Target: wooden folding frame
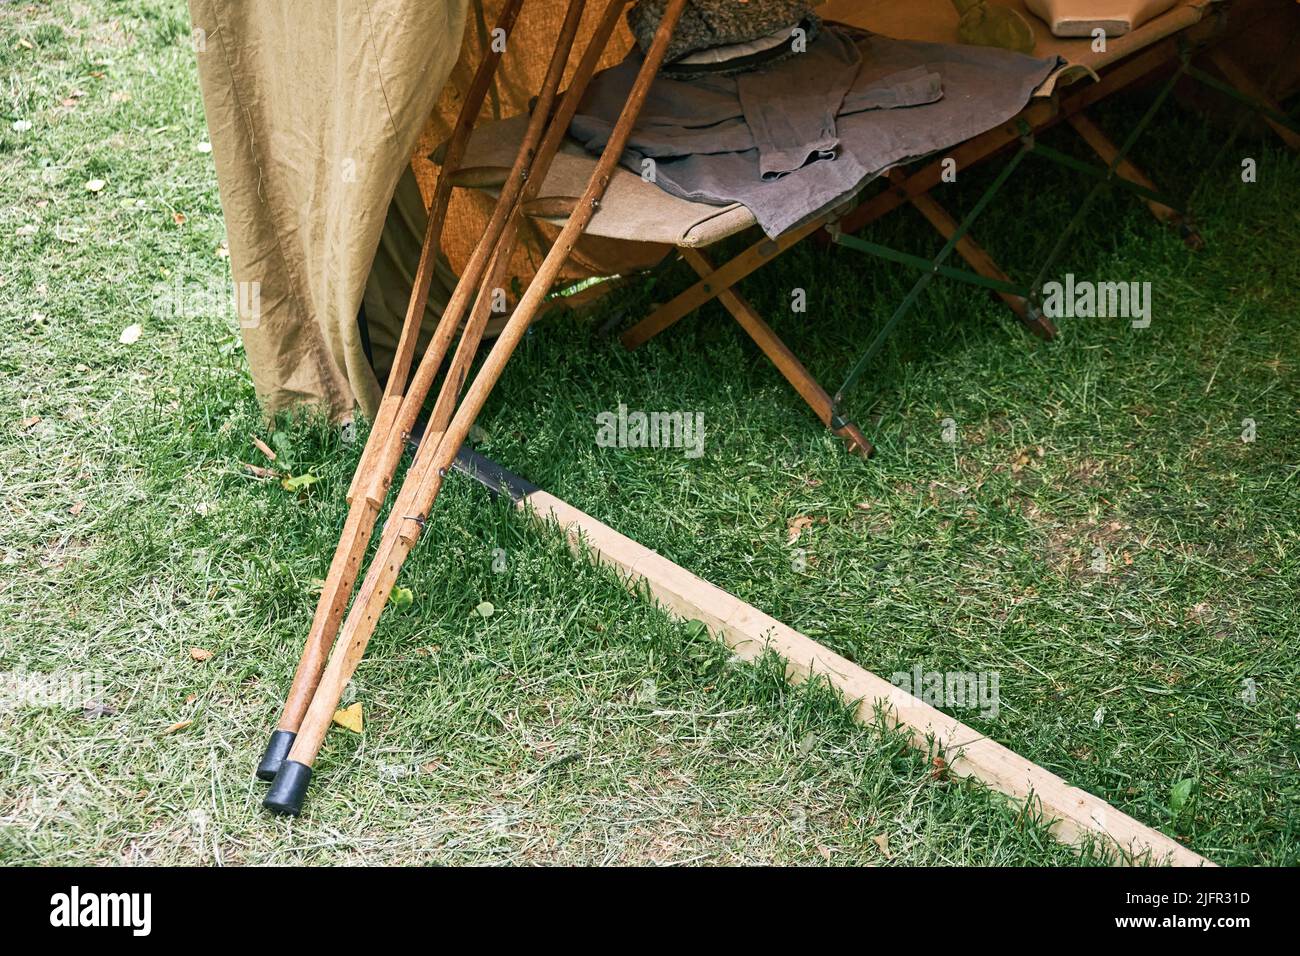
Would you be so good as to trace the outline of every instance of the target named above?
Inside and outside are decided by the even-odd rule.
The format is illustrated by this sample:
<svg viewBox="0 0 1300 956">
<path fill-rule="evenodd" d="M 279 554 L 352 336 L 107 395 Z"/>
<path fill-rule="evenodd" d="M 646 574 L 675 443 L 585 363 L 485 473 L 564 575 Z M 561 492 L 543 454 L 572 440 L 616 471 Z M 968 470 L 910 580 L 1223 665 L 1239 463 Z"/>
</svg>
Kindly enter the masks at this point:
<svg viewBox="0 0 1300 956">
<path fill-rule="evenodd" d="M 1056 328 L 1034 303 L 1041 277 L 1028 287 L 1018 286 L 970 233 L 970 221 L 960 224 L 932 194 L 953 162 L 962 171 L 1018 145 L 1095 177 L 1139 195 L 1159 221 L 1177 229 L 1190 249 L 1204 244 L 1192 223 L 1129 157 L 1129 150 L 1149 115 L 1124 145 L 1116 145 L 1085 112 L 1101 100 L 1162 72 L 1188 72 L 1191 52 L 1207 46 L 1220 30 L 1219 16 L 1212 16 L 1116 63 L 1091 84 L 1034 100 L 1013 119 L 920 163 L 890 170 L 886 187 L 864 201 L 839 206 L 779 236 L 759 240 L 718 266 L 695 247 L 678 250 L 699 279 L 622 334 L 622 343 L 629 349 L 638 347 L 715 298 L 770 359 L 825 425 L 844 441 L 851 452 L 870 456 L 874 449 L 858 427 L 841 413 L 841 398 L 864 364 L 860 361 L 847 382 L 833 394 L 821 386 L 735 287 L 739 282 L 814 234 L 823 234 L 862 251 L 986 288 L 1001 298 L 1027 330 L 1046 341 L 1056 337 Z M 905 205 L 914 207 L 948 243 L 938 259 L 926 260 L 846 237 Z M 1034 137 L 1062 122 L 1069 124 L 1105 165 L 1091 166 L 1041 145 Z M 1244 74 L 1218 62 L 1213 60 L 1230 82 L 1250 91 Z M 955 251 L 972 271 L 958 270 L 941 264 L 949 251 Z M 1266 103 L 1265 120 L 1278 123 L 1279 112 Z M 1279 122 L 1280 132 L 1292 132 Z"/>
</svg>

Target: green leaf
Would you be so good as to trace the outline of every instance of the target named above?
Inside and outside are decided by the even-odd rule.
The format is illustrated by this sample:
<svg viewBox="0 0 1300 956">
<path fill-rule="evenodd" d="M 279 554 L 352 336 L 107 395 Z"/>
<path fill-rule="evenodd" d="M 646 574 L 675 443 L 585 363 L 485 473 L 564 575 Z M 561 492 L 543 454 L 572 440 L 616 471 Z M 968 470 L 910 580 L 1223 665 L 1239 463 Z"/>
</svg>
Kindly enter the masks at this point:
<svg viewBox="0 0 1300 956">
<path fill-rule="evenodd" d="M 390 602 L 397 607 L 403 607 L 410 606 L 413 602 L 413 592 L 410 588 L 402 587 L 395 587 L 390 596 Z"/>
<path fill-rule="evenodd" d="M 298 476 L 290 476 L 282 479 L 281 483 L 283 488 L 288 491 L 298 491 L 310 486 L 319 480 L 316 476 L 310 473 L 306 473 Z"/>
<path fill-rule="evenodd" d="M 1172 814 L 1176 816 L 1180 815 L 1185 808 L 1191 796 L 1194 785 L 1194 779 L 1186 778 L 1175 783 L 1171 788 L 1168 801 L 1169 808 Z"/>
</svg>

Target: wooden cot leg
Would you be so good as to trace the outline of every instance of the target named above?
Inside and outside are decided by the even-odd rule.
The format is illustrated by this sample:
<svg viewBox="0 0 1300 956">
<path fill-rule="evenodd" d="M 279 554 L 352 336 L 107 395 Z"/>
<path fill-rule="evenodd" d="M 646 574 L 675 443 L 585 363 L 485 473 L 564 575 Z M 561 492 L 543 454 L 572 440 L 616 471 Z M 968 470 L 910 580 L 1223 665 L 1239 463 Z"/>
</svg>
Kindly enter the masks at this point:
<svg viewBox="0 0 1300 956">
<path fill-rule="evenodd" d="M 1067 122 L 1108 167 L 1114 162 L 1119 153 L 1118 147 L 1086 113 L 1079 112 L 1067 116 Z M 1145 199 L 1146 204 L 1159 222 L 1177 229 L 1185 244 L 1194 251 L 1204 247 L 1204 241 L 1199 232 L 1177 211 L 1152 199 Z M 1114 171 L 1122 178 L 1153 191 L 1158 191 L 1156 184 L 1126 156 L 1120 160 Z"/>
<path fill-rule="evenodd" d="M 841 419 L 835 412 L 831 398 L 793 353 L 744 298 L 730 288 L 719 291 L 718 298 L 736 321 L 781 373 L 827 428 L 844 442 L 849 452 L 868 459 L 874 454 L 874 448 L 855 423 Z M 684 248 L 682 252 L 684 259 L 703 277 L 713 272 L 713 266 L 703 252 L 693 248 Z"/>
<path fill-rule="evenodd" d="M 661 333 L 685 316 L 688 312 L 674 309 L 675 300 L 658 306 L 642 319 L 621 335 L 620 340 L 626 349 L 633 350 Z M 701 305 L 709 300 L 710 296 L 701 300 Z"/>
<path fill-rule="evenodd" d="M 790 230 L 775 239 L 764 238 L 708 274 L 625 332 L 621 338 L 623 345 L 630 350 L 639 346 L 711 300 L 804 239 L 825 226 L 831 219 L 830 215 L 818 217 L 803 225 Z"/>
<path fill-rule="evenodd" d="M 1237 90 L 1279 114 L 1284 112 L 1262 87 L 1221 48 L 1214 48 L 1208 54 L 1208 58 L 1223 75 Z M 1291 150 L 1300 152 L 1300 135 L 1264 114 L 1263 119 L 1276 133 Z"/>
<path fill-rule="evenodd" d="M 997 294 L 1012 311 L 1028 331 L 1047 341 L 1053 340 L 1058 333 L 1054 323 L 1024 298 L 1010 293 L 998 292 Z M 956 250 L 977 274 L 985 277 L 1005 282 L 1012 282 L 988 252 L 967 233 L 958 242 Z M 958 230 L 958 223 L 930 193 L 922 193 L 909 198 L 911 203 L 945 239 L 949 239 Z"/>
</svg>

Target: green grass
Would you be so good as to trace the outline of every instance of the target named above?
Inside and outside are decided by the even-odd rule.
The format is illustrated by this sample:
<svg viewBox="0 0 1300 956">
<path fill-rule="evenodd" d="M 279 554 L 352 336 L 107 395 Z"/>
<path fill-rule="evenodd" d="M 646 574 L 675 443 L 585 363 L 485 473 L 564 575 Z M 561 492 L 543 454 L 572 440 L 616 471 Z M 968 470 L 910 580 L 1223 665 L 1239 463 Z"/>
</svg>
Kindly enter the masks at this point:
<svg viewBox="0 0 1300 956">
<path fill-rule="evenodd" d="M 251 771 L 276 717 L 343 514 L 342 495 L 361 445 L 318 421 L 284 420 L 276 434 L 283 464 L 321 479 L 299 495 L 246 474 L 254 435 L 266 437 L 231 314 L 161 317 L 152 308 L 158 284 L 226 281 L 222 221 L 182 4 L 160 0 L 29 3 L 0 13 L 0 475 L 0 671 L 100 674 L 103 708 L 25 707 L 0 712 L 0 860 L 13 863 L 547 862 L 1071 865 L 1081 861 L 991 792 L 942 779 L 892 735 L 858 727 L 824 690 L 787 688 L 771 665 L 738 665 L 713 643 L 641 602 L 464 479 L 449 483 L 422 545 L 402 574 L 416 601 L 387 615 L 348 694 L 365 706 L 365 734 L 331 733 L 305 815 L 293 823 L 265 817 Z M 634 354 L 593 333 L 619 308 L 631 316 L 685 284 L 683 272 L 621 294 L 595 317 L 545 322 L 524 343 L 481 420 L 484 453 L 881 675 L 914 667 L 1000 674 L 998 716 L 954 711 L 976 728 L 1223 864 L 1300 863 L 1297 556 L 1300 281 L 1300 163 L 1267 139 L 1248 137 L 1210 173 L 1197 205 L 1208 249 L 1192 255 L 1128 196 L 1100 202 L 1062 267 L 1088 278 L 1151 280 L 1157 300 L 1151 329 L 1106 320 L 1066 320 L 1057 343 L 1032 341 L 979 293 L 937 284 L 848 404 L 881 453 L 869 464 L 847 457 L 717 306 L 710 306 Z M 821 379 L 834 385 L 913 277 L 848 251 L 803 246 L 744 284 L 744 291 Z M 1078 180 L 1030 158 L 1019 188 L 987 213 L 976 233 L 1001 261 L 1028 268 L 1078 200 Z M 594 414 L 618 406 L 703 412 L 706 455 L 596 447 Z M 1187 193 L 1217 150 L 1219 133 L 1172 105 L 1141 144 L 1141 163 L 1176 196 Z M 873 228 L 871 237 L 921 253 L 938 247 L 926 227 L 906 211 Z M 992 171 L 973 171 L 939 197 L 957 213 L 969 208 Z M 1101 111 L 1102 125 L 1121 130 L 1142 109 L 1142 94 Z M 1243 186 L 1234 175 L 1242 154 L 1259 159 L 1260 182 Z M 796 517 L 819 519 L 800 535 L 801 563 L 786 531 Z M 808 313 L 789 312 L 791 288 L 807 290 Z M 1170 790 L 1189 779 L 1191 798 L 1174 812 Z M 131 323 L 144 329 L 134 346 L 118 342 Z M 1241 441 L 1243 418 L 1256 421 L 1256 441 Z M 1050 143 L 1078 149 L 1064 129 Z M 960 440 L 941 440 L 950 417 Z"/>
</svg>

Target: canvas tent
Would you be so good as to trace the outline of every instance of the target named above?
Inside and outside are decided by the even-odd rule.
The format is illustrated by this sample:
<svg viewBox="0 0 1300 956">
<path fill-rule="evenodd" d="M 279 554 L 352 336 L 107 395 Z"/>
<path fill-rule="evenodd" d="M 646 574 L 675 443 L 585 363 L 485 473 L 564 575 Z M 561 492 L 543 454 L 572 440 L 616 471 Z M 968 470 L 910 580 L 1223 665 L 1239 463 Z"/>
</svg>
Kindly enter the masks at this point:
<svg viewBox="0 0 1300 956">
<path fill-rule="evenodd" d="M 270 412 L 304 403 L 323 406 L 334 417 L 373 412 L 380 392 L 355 319 L 364 301 L 376 367 L 382 376 L 404 312 L 425 223 L 422 198 L 429 195 L 437 168 L 424 157 L 446 136 L 501 0 L 380 0 L 294 4 L 276 1 L 240 4 L 190 0 L 200 80 L 211 136 L 235 282 L 260 282 L 260 313 L 239 318 L 258 397 Z M 535 0 L 525 3 L 483 118 L 518 114 L 538 87 L 565 5 Z M 490 199 L 458 190 L 449 211 L 443 246 L 452 270 L 463 264 L 490 206 Z M 574 278 L 629 265 L 609 243 L 585 241 L 567 270 Z M 545 237 L 526 236 L 513 271 L 526 284 Z M 455 278 L 445 269 L 435 279 L 428 310 L 434 318 Z M 611 44 L 606 66 L 620 59 L 633 41 L 624 26 Z M 585 44 L 599 11 L 593 4 L 584 17 L 578 43 Z M 647 250 L 637 250 L 631 262 L 645 261 Z"/>
<path fill-rule="evenodd" d="M 428 155 L 447 135 L 503 0 L 397 0 L 230 3 L 190 0 L 200 78 L 229 240 L 232 277 L 236 283 L 259 283 L 259 310 L 239 316 L 256 390 L 269 413 L 300 404 L 318 405 L 338 419 L 360 410 L 372 416 L 406 305 L 437 168 Z M 541 79 L 565 6 L 553 0 L 527 0 L 480 121 L 521 114 Z M 955 36 L 956 14 L 946 0 L 903 4 L 890 0 L 834 0 L 826 15 L 848 19 L 864 14 L 872 28 L 892 36 Z M 447 260 L 434 280 L 425 324 L 431 326 L 488 215 L 493 199 L 483 191 L 455 190 L 441 242 Z M 647 267 L 671 251 L 671 245 L 586 236 L 565 267 L 564 278 L 617 274 Z M 531 219 L 510 270 L 524 288 L 558 226 Z M 1195 21 L 1211 0 L 1183 0 L 1164 20 L 1171 32 Z M 611 42 L 601 66 L 616 64 L 633 43 L 624 24 Z M 591 4 L 584 15 L 577 42 L 584 46 L 603 5 Z M 1109 57 L 1123 56 L 1134 42 L 1122 37 L 1112 41 Z M 370 339 L 365 342 L 355 317 L 364 305 Z M 1039 23 L 1040 53 L 1053 41 Z"/>
</svg>

